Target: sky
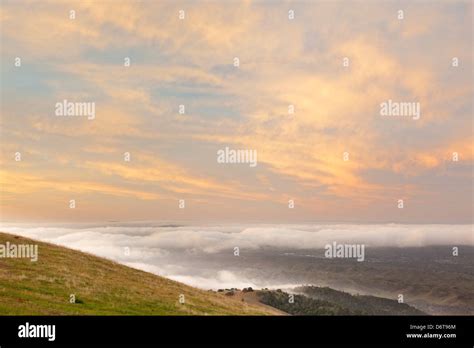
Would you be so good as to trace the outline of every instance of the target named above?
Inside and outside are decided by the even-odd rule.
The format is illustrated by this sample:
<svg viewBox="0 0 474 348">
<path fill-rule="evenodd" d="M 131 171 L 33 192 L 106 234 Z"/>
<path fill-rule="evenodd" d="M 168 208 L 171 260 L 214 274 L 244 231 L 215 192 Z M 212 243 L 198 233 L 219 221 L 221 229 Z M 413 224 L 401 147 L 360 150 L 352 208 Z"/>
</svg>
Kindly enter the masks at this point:
<svg viewBox="0 0 474 348">
<path fill-rule="evenodd" d="M 316 221 L 422 223 L 473 223 L 473 129 L 472 2 L 466 1 L 221 1 L 0 1 L 1 60 L 0 175 L 0 221 L 73 222 L 159 220 L 173 221 L 300 222 Z M 81 116 L 67 117 L 56 115 L 57 102 L 95 103 L 95 118 Z M 381 104 L 388 101 L 420 104 L 420 117 L 381 115 Z M 217 152 L 224 149 L 256 151 L 258 164 L 217 162 Z M 124 161 L 124 153 L 130 153 L 130 161 Z"/>
</svg>

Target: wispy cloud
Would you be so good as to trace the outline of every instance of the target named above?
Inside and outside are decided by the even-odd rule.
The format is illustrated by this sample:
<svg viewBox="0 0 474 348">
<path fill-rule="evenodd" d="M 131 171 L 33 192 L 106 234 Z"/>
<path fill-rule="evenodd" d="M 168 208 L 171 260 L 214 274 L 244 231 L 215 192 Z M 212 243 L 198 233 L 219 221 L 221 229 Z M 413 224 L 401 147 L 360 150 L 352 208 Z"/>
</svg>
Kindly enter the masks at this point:
<svg viewBox="0 0 474 348">
<path fill-rule="evenodd" d="M 344 2 L 299 3 L 242 1 L 224 5 L 215 2 L 83 1 L 77 2 L 45 1 L 3 1 L 1 11 L 2 57 L 2 193 L 3 218 L 34 215 L 35 202 L 46 216 L 69 219 L 55 210 L 58 202 L 75 193 L 90 202 L 95 198 L 102 203 L 94 205 L 94 217 L 134 219 L 149 214 L 152 219 L 157 209 L 170 214 L 178 199 L 187 198 L 201 208 L 171 213 L 193 218 L 267 219 L 276 216 L 284 220 L 308 219 L 455 222 L 472 222 L 472 171 L 473 159 L 472 118 L 472 2 L 431 3 L 361 3 L 363 11 Z M 257 150 L 259 166 L 252 170 L 234 165 L 218 166 L 215 153 L 224 146 Z M 54 117 L 54 103 L 61 100 L 96 102 L 98 116 L 92 121 Z M 385 119 L 379 115 L 379 104 L 388 99 L 421 103 L 421 119 Z M 134 198 L 119 209 L 106 209 L 107 203 L 119 204 L 115 197 Z M 395 206 L 401 197 L 409 202 L 403 214 Z M 286 209 L 289 198 L 297 201 L 296 210 Z M 124 163 L 123 152 L 131 152 L 132 162 Z M 23 154 L 22 162 L 12 160 L 17 150 Z M 13 65 L 15 57 L 22 57 L 21 69 Z M 288 20 L 288 9 L 295 9 L 295 20 Z M 397 19 L 398 9 L 404 9 L 405 19 Z M 454 56 L 461 62 L 455 69 L 451 64 Z M 185 20 L 178 19 L 179 10 L 185 10 Z M 458 153 L 460 161 L 452 162 L 453 151 Z M 288 105 L 294 105 L 295 114 L 288 114 Z M 344 56 L 349 59 L 349 67 L 342 66 Z M 179 105 L 185 105 L 185 114 L 178 113 Z M 349 153 L 349 161 L 343 161 L 343 152 Z M 123 66 L 128 56 L 132 66 Z M 232 66 L 237 56 L 241 66 Z M 68 18 L 73 9 L 77 18 Z"/>
</svg>

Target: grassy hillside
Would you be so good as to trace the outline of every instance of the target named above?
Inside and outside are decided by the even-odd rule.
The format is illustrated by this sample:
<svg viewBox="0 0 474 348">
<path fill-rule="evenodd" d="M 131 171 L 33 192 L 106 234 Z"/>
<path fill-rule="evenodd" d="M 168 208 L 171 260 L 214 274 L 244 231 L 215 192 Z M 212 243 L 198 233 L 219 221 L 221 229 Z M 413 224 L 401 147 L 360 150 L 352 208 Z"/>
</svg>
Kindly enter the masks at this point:
<svg viewBox="0 0 474 348">
<path fill-rule="evenodd" d="M 38 244 L 38 262 L 32 262 L 28 259 L 0 258 L 0 315 L 245 315 L 278 314 L 282 312 L 254 303 L 250 304 L 218 293 L 200 290 L 148 273 L 134 269 L 85 253 L 0 232 L 0 244 L 5 245 L 7 241 L 14 244 Z M 71 293 L 76 295 L 76 303 L 69 303 Z M 181 304 L 178 297 L 184 295 L 185 303 Z"/>
</svg>

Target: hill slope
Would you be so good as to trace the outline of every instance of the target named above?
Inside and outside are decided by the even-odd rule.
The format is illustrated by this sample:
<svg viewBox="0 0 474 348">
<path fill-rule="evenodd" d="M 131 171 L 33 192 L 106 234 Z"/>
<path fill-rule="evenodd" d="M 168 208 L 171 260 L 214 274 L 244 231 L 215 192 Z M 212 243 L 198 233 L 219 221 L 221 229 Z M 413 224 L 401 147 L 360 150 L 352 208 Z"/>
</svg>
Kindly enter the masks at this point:
<svg viewBox="0 0 474 348">
<path fill-rule="evenodd" d="M 424 313 L 408 305 L 393 300 L 371 296 L 354 296 L 343 292 L 328 288 L 320 288 L 310 286 L 295 288 L 301 294 L 293 294 L 293 302 L 288 301 L 291 295 L 281 290 L 268 290 L 256 291 L 260 302 L 281 310 L 292 315 L 423 315 Z"/>
<path fill-rule="evenodd" d="M 13 244 L 38 244 L 38 261 L 32 263 L 30 259 L 0 258 L 0 315 L 253 315 L 278 314 L 282 312 L 256 304 L 249 304 L 221 294 L 201 290 L 161 277 L 88 254 L 58 246 L 0 232 L 0 245 Z M 70 303 L 70 294 L 75 294 L 76 303 Z M 184 295 L 185 304 L 181 304 L 178 297 Z"/>
<path fill-rule="evenodd" d="M 332 304 L 336 304 L 341 307 L 350 315 L 424 315 L 425 313 L 404 303 L 399 303 L 396 300 L 366 295 L 352 295 L 348 293 L 332 289 L 328 287 L 303 286 L 293 289 L 297 292 L 300 292 L 312 299 L 317 301 L 321 301 Z"/>
</svg>

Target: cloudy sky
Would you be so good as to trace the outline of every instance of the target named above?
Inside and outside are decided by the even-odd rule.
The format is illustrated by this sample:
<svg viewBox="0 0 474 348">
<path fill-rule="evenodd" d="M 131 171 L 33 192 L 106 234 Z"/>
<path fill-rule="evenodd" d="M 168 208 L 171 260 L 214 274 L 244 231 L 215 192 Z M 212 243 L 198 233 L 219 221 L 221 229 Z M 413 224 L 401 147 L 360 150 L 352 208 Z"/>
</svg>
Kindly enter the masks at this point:
<svg viewBox="0 0 474 348">
<path fill-rule="evenodd" d="M 397 2 L 393 1 L 314 1 L 296 2 L 274 1 L 79 1 L 1 1 L 1 147 L 0 151 L 1 217 L 2 221 L 56 221 L 167 220 L 297 222 L 316 221 L 436 223 L 472 223 L 473 201 L 473 129 L 472 2 L 452 1 Z M 95 102 L 96 118 L 55 116 L 55 104 L 64 100 L 75 102 Z M 388 100 L 420 103 L 421 118 L 381 116 L 380 104 Z M 259 165 L 217 163 L 216 152 L 223 148 L 257 150 Z M 70 199 L 76 200 L 76 209 L 69 209 Z M 123 161 L 125 151 L 131 154 L 130 162 Z M 177 205 L 180 199 L 186 200 L 184 210 Z M 179 105 L 185 105 L 185 114 L 179 114 Z M 453 161 L 453 152 L 459 153 L 459 161 Z M 130 58 L 131 66 L 124 66 L 125 58 Z M 21 58 L 21 66 L 15 66 L 16 57 Z M 289 105 L 294 105 L 294 114 L 288 113 Z M 400 198 L 404 204 L 403 210 L 397 207 Z M 294 10 L 294 19 L 289 19 L 289 10 Z M 294 209 L 288 207 L 289 199 L 294 201 Z"/>
</svg>

